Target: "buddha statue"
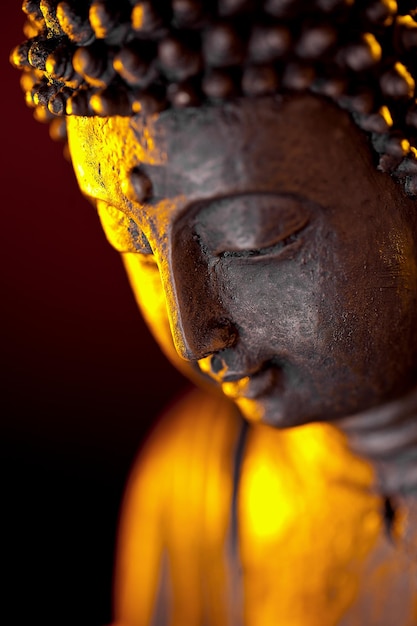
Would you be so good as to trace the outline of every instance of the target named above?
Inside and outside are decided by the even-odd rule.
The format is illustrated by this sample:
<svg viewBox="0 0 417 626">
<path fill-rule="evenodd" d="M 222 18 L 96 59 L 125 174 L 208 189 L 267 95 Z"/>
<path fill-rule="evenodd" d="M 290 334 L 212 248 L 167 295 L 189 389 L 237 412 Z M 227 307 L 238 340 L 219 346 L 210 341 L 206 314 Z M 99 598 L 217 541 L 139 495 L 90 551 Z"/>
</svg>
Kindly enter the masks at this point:
<svg viewBox="0 0 417 626">
<path fill-rule="evenodd" d="M 108 240 L 121 253 L 138 304 L 155 337 L 169 359 L 196 384 L 196 388 L 169 407 L 147 439 L 132 470 L 121 515 L 115 579 L 115 626 L 410 626 L 417 624 L 417 323 L 417 113 L 415 94 L 417 35 L 417 3 L 388 0 L 266 0 L 261 3 L 248 0 L 88 1 L 25 0 L 27 41 L 12 52 L 13 63 L 24 70 L 22 84 L 38 118 L 51 118 L 54 136 L 66 136 L 81 192 L 95 204 Z"/>
</svg>

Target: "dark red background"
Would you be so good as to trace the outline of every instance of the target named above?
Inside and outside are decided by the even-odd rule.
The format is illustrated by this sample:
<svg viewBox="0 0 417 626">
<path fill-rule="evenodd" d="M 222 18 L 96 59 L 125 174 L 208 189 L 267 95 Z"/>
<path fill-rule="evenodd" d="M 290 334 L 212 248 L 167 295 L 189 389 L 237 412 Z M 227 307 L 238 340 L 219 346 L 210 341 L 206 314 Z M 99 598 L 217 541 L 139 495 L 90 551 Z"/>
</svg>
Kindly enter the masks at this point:
<svg viewBox="0 0 417 626">
<path fill-rule="evenodd" d="M 1 451 L 2 565 L 8 582 L 1 595 L 0 621 L 11 626 L 25 624 L 99 626 L 111 620 L 111 582 L 114 542 L 118 511 L 128 470 L 141 440 L 163 406 L 185 384 L 180 376 L 168 365 L 147 332 L 137 310 L 117 254 L 107 245 L 92 207 L 80 196 L 69 164 L 62 158 L 62 146 L 50 141 L 47 128 L 35 122 L 19 88 L 19 73 L 8 65 L 9 50 L 23 39 L 20 0 L 7 0 L 1 7 L 1 178 L 2 216 L 0 224 L 1 278 Z"/>
</svg>

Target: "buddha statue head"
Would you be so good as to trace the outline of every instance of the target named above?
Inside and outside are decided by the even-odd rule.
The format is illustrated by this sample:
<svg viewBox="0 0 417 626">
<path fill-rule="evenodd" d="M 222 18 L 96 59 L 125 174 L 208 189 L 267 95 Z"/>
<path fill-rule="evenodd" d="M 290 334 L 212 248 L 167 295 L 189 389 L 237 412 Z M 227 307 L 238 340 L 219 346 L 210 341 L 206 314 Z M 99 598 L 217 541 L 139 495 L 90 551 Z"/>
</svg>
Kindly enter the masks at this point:
<svg viewBox="0 0 417 626">
<path fill-rule="evenodd" d="M 13 62 L 24 70 L 22 85 L 38 118 L 52 118 L 53 135 L 67 134 L 71 155 L 81 191 L 96 205 L 108 239 L 122 254 L 140 307 L 160 346 L 180 369 L 231 398 L 246 418 L 282 428 L 318 420 L 329 421 L 360 412 L 405 394 L 416 382 L 417 350 L 417 111 L 415 93 L 417 34 L 416 3 L 390 0 L 318 0 L 307 2 L 292 0 L 252 0 L 88 1 L 25 0 L 28 40 L 12 53 Z"/>
</svg>

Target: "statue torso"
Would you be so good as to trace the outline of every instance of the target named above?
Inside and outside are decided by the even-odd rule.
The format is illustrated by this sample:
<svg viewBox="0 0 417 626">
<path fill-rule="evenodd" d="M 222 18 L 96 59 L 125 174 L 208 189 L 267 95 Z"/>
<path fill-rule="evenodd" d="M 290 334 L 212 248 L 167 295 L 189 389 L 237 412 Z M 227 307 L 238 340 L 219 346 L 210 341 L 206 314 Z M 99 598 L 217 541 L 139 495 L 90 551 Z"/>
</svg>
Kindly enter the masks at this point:
<svg viewBox="0 0 417 626">
<path fill-rule="evenodd" d="M 244 428 L 241 419 L 225 400 L 193 392 L 166 416 L 152 436 L 132 477 L 122 522 L 116 592 L 117 617 L 129 626 L 151 624 L 181 626 L 381 626 L 411 626 L 417 623 L 417 541 L 413 541 L 413 528 L 417 528 L 417 515 L 413 518 L 413 503 L 403 503 L 399 510 L 390 537 L 384 525 L 382 499 L 372 493 L 373 471 L 368 464 L 350 454 L 341 435 L 331 426 L 317 424 L 281 431 L 259 426 Z"/>
</svg>

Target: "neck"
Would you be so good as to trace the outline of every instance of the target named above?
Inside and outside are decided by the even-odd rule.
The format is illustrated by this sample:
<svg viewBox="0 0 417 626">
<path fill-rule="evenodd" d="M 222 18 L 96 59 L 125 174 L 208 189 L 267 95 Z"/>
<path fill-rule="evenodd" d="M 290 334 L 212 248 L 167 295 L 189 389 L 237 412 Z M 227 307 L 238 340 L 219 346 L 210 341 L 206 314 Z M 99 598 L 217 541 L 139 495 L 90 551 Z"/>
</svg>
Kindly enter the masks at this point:
<svg viewBox="0 0 417 626">
<path fill-rule="evenodd" d="M 354 416 L 338 420 L 337 424 L 346 435 L 348 444 L 353 452 L 365 458 L 374 465 L 377 482 L 377 489 L 381 494 L 392 498 L 404 496 L 417 496 L 417 387 L 406 394 L 392 401 L 367 410 Z"/>
</svg>

